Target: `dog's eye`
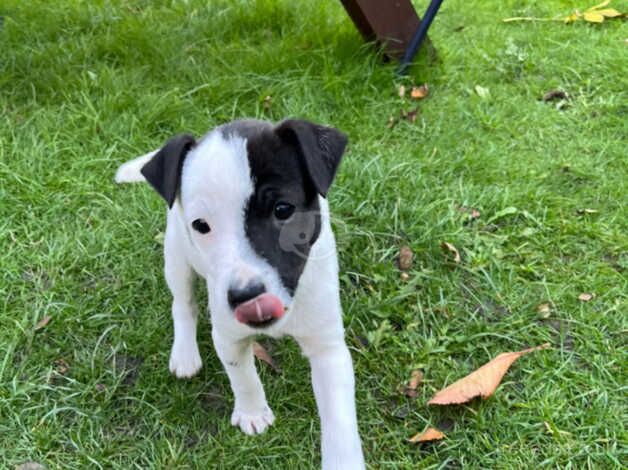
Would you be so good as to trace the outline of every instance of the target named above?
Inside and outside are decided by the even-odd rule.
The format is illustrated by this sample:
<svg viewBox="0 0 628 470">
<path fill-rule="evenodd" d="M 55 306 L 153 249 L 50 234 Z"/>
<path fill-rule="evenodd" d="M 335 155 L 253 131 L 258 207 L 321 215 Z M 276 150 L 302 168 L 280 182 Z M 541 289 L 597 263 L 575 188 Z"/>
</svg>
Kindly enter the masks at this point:
<svg viewBox="0 0 628 470">
<path fill-rule="evenodd" d="M 202 234 L 206 234 L 210 232 L 210 228 L 206 221 L 202 219 L 197 219 L 192 222 L 192 228 Z"/>
<path fill-rule="evenodd" d="M 286 220 L 294 213 L 295 207 L 291 204 L 283 202 L 276 202 L 274 209 L 274 214 L 277 219 L 282 220 Z"/>
</svg>

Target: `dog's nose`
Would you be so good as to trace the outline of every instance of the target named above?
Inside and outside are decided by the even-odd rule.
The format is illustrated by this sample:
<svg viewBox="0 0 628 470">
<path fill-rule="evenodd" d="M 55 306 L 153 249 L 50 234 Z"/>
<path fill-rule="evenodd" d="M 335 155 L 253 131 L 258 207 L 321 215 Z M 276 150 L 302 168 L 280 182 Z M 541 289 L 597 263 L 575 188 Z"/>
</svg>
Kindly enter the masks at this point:
<svg viewBox="0 0 628 470">
<path fill-rule="evenodd" d="M 256 297 L 266 292 L 265 286 L 259 282 L 251 282 L 241 288 L 239 287 L 233 287 L 229 288 L 228 293 L 228 301 L 230 306 L 235 309 L 235 307 Z"/>
</svg>

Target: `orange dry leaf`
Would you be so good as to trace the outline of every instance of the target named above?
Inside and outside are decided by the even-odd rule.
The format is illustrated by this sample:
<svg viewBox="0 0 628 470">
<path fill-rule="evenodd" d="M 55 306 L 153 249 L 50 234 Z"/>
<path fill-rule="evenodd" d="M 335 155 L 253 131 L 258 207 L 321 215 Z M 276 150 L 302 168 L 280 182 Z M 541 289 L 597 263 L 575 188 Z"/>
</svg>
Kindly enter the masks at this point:
<svg viewBox="0 0 628 470">
<path fill-rule="evenodd" d="M 467 376 L 461 379 L 437 393 L 427 404 L 442 405 L 465 403 L 478 396 L 480 396 L 485 399 L 492 395 L 500 383 L 504 375 L 515 360 L 525 354 L 538 350 L 547 348 L 551 345 L 547 343 L 540 346 L 516 352 L 508 352 L 500 354 L 492 360 Z"/>
<path fill-rule="evenodd" d="M 255 341 L 252 343 L 253 351 L 255 357 L 269 365 L 275 372 L 280 372 L 280 370 L 273 359 L 267 351 L 262 345 Z"/>
<path fill-rule="evenodd" d="M 437 429 L 431 427 L 422 433 L 418 433 L 409 439 L 408 438 L 408 442 L 413 443 L 425 442 L 437 440 L 441 440 L 447 436 Z"/>
<path fill-rule="evenodd" d="M 411 92 L 411 98 L 416 99 L 421 99 L 425 98 L 428 94 L 429 93 L 429 89 L 427 84 L 423 84 L 423 85 L 416 87 L 412 87 Z"/>
</svg>

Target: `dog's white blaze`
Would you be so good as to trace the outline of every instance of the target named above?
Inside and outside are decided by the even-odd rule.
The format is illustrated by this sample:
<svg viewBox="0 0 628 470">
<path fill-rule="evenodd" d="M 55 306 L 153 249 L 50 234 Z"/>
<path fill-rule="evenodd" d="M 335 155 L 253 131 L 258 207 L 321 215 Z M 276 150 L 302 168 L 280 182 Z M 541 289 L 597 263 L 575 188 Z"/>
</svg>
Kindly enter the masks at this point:
<svg viewBox="0 0 628 470">
<path fill-rule="evenodd" d="M 182 233 L 188 228 L 192 243 L 185 246 L 186 256 L 198 274 L 207 278 L 210 308 L 214 323 L 225 324 L 225 328 L 240 330 L 241 334 L 250 334 L 250 330 L 243 325 L 234 324 L 232 314 L 227 304 L 226 292 L 231 284 L 244 285 L 254 278 L 262 281 L 269 292 L 275 295 L 288 307 L 291 302 L 291 297 L 281 282 L 279 273 L 253 250 L 245 232 L 245 217 L 246 205 L 254 190 L 246 147 L 246 140 L 235 136 L 224 137 L 220 131 L 214 131 L 203 139 L 189 152 L 183 164 L 181 186 L 181 205 L 175 204 L 171 211 L 173 221 L 179 225 Z M 193 220 L 202 218 L 210 225 L 210 234 L 203 235 L 189 228 Z"/>
</svg>

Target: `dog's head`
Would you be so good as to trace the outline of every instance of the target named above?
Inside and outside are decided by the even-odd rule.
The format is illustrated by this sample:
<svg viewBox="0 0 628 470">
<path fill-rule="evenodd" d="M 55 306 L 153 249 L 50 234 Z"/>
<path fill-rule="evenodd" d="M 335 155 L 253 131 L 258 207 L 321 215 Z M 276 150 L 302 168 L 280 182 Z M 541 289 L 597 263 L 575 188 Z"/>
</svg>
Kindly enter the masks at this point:
<svg viewBox="0 0 628 470">
<path fill-rule="evenodd" d="M 194 264 L 209 281 L 209 296 L 212 309 L 227 310 L 239 321 L 253 327 L 268 326 L 277 320 L 291 303 L 310 252 L 321 231 L 319 195 L 325 197 L 335 175 L 347 142 L 346 136 L 337 130 L 301 120 L 287 120 L 275 126 L 262 121 L 237 121 L 217 128 L 197 142 L 191 135 L 173 137 L 142 169 L 142 174 L 171 207 L 177 203 L 184 234 L 195 256 Z"/>
</svg>

